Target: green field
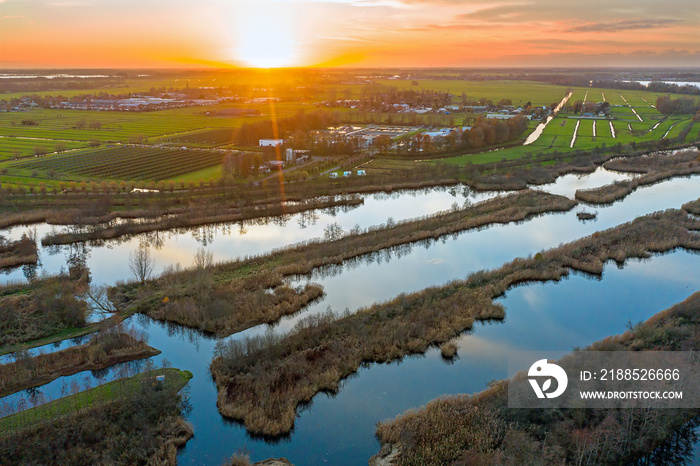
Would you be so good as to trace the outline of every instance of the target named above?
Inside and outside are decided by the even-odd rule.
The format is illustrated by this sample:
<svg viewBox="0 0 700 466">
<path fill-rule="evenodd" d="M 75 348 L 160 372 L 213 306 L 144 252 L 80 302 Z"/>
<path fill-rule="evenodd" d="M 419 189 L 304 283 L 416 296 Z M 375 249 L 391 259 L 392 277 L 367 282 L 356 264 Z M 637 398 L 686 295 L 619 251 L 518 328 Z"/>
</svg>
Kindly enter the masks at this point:
<svg viewBox="0 0 700 466">
<path fill-rule="evenodd" d="M 87 147 L 88 143 L 84 142 L 53 140 L 46 140 L 28 139 L 5 137 L 0 137 L 0 161 L 13 159 L 16 157 L 25 157 L 43 153 L 52 153 L 62 148 L 67 150 Z"/>
<path fill-rule="evenodd" d="M 211 146 L 220 146 L 234 143 L 233 142 L 234 133 L 233 128 L 221 128 L 217 129 L 206 130 L 190 132 L 183 134 L 172 136 L 167 136 L 160 139 L 159 142 L 167 143 L 186 144 L 193 144 Z"/>
<path fill-rule="evenodd" d="M 235 107 L 228 104 L 218 106 L 196 107 L 149 112 L 112 112 L 69 110 L 47 110 L 43 109 L 8 113 L 0 113 L 0 136 L 69 140 L 75 141 L 128 142 L 135 138 L 149 138 L 211 128 L 233 128 L 241 126 L 245 122 L 269 119 L 270 105 L 238 106 L 234 108 L 254 108 L 261 111 L 261 116 L 249 117 L 224 117 L 208 116 L 207 112 Z M 309 106 L 297 103 L 279 103 L 274 106 L 278 118 L 290 116 L 300 111 L 310 110 Z M 22 120 L 32 120 L 36 122 L 36 126 L 23 125 Z M 77 129 L 81 121 L 85 123 L 84 129 Z M 99 129 L 92 127 L 97 121 L 100 125 Z"/>
<path fill-rule="evenodd" d="M 465 93 L 470 100 L 477 100 L 483 98 L 490 100 L 496 103 L 502 99 L 511 99 L 514 106 L 524 105 L 529 101 L 534 105 L 542 106 L 561 101 L 566 94 L 567 87 L 536 82 L 499 80 L 491 81 L 430 80 L 418 80 L 418 86 L 411 85 L 413 80 L 382 80 L 377 82 L 377 86 L 384 87 L 394 87 L 400 89 L 409 89 L 418 90 L 425 89 L 437 91 L 448 92 L 456 96 L 455 102 L 461 101 L 461 94 Z M 355 98 L 359 98 L 363 88 L 368 86 L 356 85 L 336 86 L 339 91 L 337 95 L 343 95 L 346 90 L 350 91 Z"/>
<path fill-rule="evenodd" d="M 221 152 L 180 149 L 239 148 L 232 143 L 235 129 L 245 123 L 269 119 L 271 111 L 269 103 L 255 105 L 232 104 L 138 113 L 65 110 L 34 110 L 0 114 L 0 169 L 7 170 L 0 178 L 4 185 L 55 186 L 61 181 L 164 180 L 200 181 L 220 177 Z M 548 125 L 540 138 L 531 145 L 492 151 L 489 147 L 482 153 L 455 157 L 445 160 L 455 164 L 492 162 L 557 151 L 564 153 L 577 150 L 677 137 L 691 123 L 689 115 L 664 117 L 653 106 L 660 93 L 611 89 L 571 88 L 570 107 L 577 101 L 599 102 L 605 100 L 610 103 L 614 138 L 608 120 L 597 120 L 595 138 L 592 120 L 582 118 L 574 147 L 570 146 L 578 115 L 566 109 Z M 535 82 L 502 80 L 478 81 L 419 79 L 416 87 L 411 80 L 386 80 L 367 85 L 326 85 L 318 88 L 334 89 L 337 96 L 360 97 L 365 89 L 394 87 L 400 89 L 433 90 L 453 93 L 455 103 L 461 101 L 462 92 L 471 100 L 483 98 L 496 102 L 508 98 L 517 106 L 529 101 L 536 106 L 559 102 L 566 94 L 568 87 Z M 425 124 L 437 126 L 469 124 L 474 116 L 457 113 L 449 115 L 362 112 L 358 109 L 335 108 L 327 110 L 339 114 L 340 120 L 362 124 Z M 247 84 L 242 76 L 218 77 L 214 74 L 196 81 L 188 78 L 169 83 L 156 80 L 130 80 L 123 84 L 133 90 L 143 87 L 181 86 L 188 79 L 189 85 L 218 86 Z M 317 108 L 307 102 L 276 102 L 275 109 L 277 117 L 282 118 Z M 131 143 L 166 144 L 172 149 L 133 149 L 126 146 L 86 149 L 87 144 Z M 260 116 L 217 117 L 206 115 L 225 108 L 249 108 L 259 110 Z M 58 146 L 70 152 L 12 162 L 15 157 L 29 157 L 38 152 L 52 153 Z M 693 128 L 686 139 L 689 143 L 697 138 L 697 129 Z M 314 97 L 320 101 L 327 97 L 323 91 Z M 36 125 L 23 124 L 22 120 L 34 120 Z"/>
<path fill-rule="evenodd" d="M 597 136 L 593 137 L 592 129 L 593 125 L 591 119 L 576 119 L 577 115 L 568 114 L 564 111 L 549 124 L 540 137 L 531 145 L 445 159 L 446 163 L 461 164 L 469 162 L 477 164 L 516 159 L 524 156 L 557 151 L 563 153 L 579 150 L 589 150 L 603 145 L 610 146 L 620 143 L 644 142 L 676 137 L 689 125 L 694 125 L 685 142 L 692 142 L 698 139 L 698 132 L 691 115 L 676 115 L 664 116 L 653 107 L 651 103 L 655 103 L 657 97 L 664 94 L 641 91 L 623 91 L 611 89 L 576 89 L 567 104 L 571 105 L 577 100 L 583 100 L 588 91 L 587 101 L 602 101 L 603 95 L 611 105 L 612 122 L 616 133 L 613 139 L 608 120 L 596 120 Z M 574 148 L 569 147 L 577 120 L 581 121 Z M 630 106 L 632 106 L 643 121 L 639 120 Z"/>
</svg>

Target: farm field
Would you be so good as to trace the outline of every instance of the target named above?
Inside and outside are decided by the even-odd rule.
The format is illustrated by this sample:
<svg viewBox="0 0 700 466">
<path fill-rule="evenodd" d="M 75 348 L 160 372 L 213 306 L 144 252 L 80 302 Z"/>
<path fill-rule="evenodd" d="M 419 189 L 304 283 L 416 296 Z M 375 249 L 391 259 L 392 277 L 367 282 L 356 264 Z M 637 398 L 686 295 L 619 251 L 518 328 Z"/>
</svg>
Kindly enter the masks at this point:
<svg viewBox="0 0 700 466">
<path fill-rule="evenodd" d="M 207 116 L 206 112 L 235 107 L 229 104 L 220 106 L 198 107 L 138 113 L 67 110 L 35 110 L 13 113 L 0 113 L 0 136 L 71 140 L 76 141 L 127 142 L 135 138 L 151 138 L 156 136 L 169 135 L 196 130 L 225 127 L 230 128 L 238 127 L 245 122 L 269 118 L 269 105 L 245 106 L 245 108 L 258 108 L 263 115 L 255 117 L 225 117 Z M 291 116 L 301 110 L 309 110 L 308 106 L 296 103 L 276 104 L 277 117 Z M 22 120 L 34 120 L 37 125 L 23 125 Z M 85 124 L 83 129 L 78 128 L 81 122 Z M 99 129 L 95 127 L 95 123 L 99 123 Z"/>
<path fill-rule="evenodd" d="M 212 146 L 219 146 L 233 143 L 234 132 L 232 128 L 217 128 L 219 129 L 203 130 L 170 136 L 163 137 L 157 142 L 168 143 L 205 145 Z"/>
<path fill-rule="evenodd" d="M 64 155 L 49 156 L 24 162 L 19 162 L 11 165 L 12 168 L 34 171 L 40 171 L 47 174 L 51 171 L 60 174 L 70 174 L 106 180 L 131 180 L 158 181 L 197 171 L 220 164 L 223 154 L 217 151 L 153 148 L 131 146 L 118 147 L 79 151 Z"/>
<path fill-rule="evenodd" d="M 583 149 L 587 150 L 604 145 L 608 146 L 623 143 L 651 141 L 677 136 L 689 124 L 694 125 L 685 141 L 692 142 L 699 138 L 694 123 L 690 115 L 676 115 L 664 116 L 649 104 L 663 94 L 639 91 L 631 92 L 608 89 L 601 90 L 595 89 L 576 89 L 569 101 L 569 105 L 578 100 L 582 101 L 588 92 L 587 101 L 605 98 L 611 105 L 612 122 L 615 129 L 615 138 L 612 137 L 608 120 L 597 120 L 597 137 L 593 139 L 592 128 L 592 120 L 581 118 L 576 142 L 573 148 L 569 147 L 577 120 L 574 115 L 563 112 L 548 125 L 540 138 L 531 145 L 505 149 L 493 152 L 449 158 L 444 161 L 453 164 L 474 163 L 491 163 L 505 159 L 509 160 L 539 153 L 553 151 L 566 152 Z M 625 100 L 632 106 L 643 121 L 639 120 Z"/>
<path fill-rule="evenodd" d="M 56 151 L 63 146 L 63 150 L 67 150 L 88 147 L 86 142 L 51 140 L 43 140 L 5 137 L 0 137 L 0 161 L 13 159 L 17 156 L 21 157 L 32 156 L 38 153 L 51 153 Z"/>
<path fill-rule="evenodd" d="M 437 91 L 449 92 L 456 95 L 456 101 L 461 100 L 461 94 L 465 93 L 468 99 L 479 99 L 483 98 L 497 102 L 503 99 L 511 99 L 514 105 L 524 105 L 529 101 L 534 105 L 549 105 L 554 102 L 559 102 L 566 94 L 567 87 L 537 82 L 519 81 L 470 81 L 448 80 L 418 80 L 418 86 L 412 85 L 412 80 L 380 80 L 377 85 L 383 86 L 417 90 L 426 89 Z M 350 89 L 355 97 L 359 97 L 364 86 L 339 86 L 339 95 L 343 95 L 343 89 Z"/>
</svg>

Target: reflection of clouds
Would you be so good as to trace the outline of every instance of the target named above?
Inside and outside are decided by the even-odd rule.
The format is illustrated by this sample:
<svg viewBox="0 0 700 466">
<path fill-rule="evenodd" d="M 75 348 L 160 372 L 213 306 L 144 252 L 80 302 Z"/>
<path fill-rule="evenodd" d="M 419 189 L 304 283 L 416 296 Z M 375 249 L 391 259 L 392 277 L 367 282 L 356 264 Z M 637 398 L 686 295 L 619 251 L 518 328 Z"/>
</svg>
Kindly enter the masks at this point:
<svg viewBox="0 0 700 466">
<path fill-rule="evenodd" d="M 625 264 L 625 268 L 627 273 L 639 278 L 650 279 L 654 279 L 660 282 L 669 282 L 687 285 L 695 290 L 700 286 L 700 276 L 687 272 L 691 268 L 688 261 L 700 261 L 700 258 L 691 252 L 685 251 L 665 255 L 661 258 L 657 258 L 638 260 L 628 260 Z M 654 267 L 649 267 L 645 264 L 650 260 L 654 260 Z M 607 268 L 612 265 L 606 265 Z"/>
<path fill-rule="evenodd" d="M 555 182 L 538 187 L 537 189 L 556 194 L 558 194 L 573 198 L 577 189 L 588 189 L 598 187 L 619 181 L 630 179 L 634 175 L 609 171 L 602 167 L 600 167 L 589 175 L 571 174 L 565 175 L 557 179 Z"/>
<path fill-rule="evenodd" d="M 486 362 L 499 366 L 504 364 L 507 360 L 510 353 L 514 353 L 525 350 L 528 347 L 523 347 L 504 340 L 490 339 L 478 335 L 483 326 L 476 324 L 473 329 L 475 333 L 462 336 L 457 342 L 459 347 L 458 354 L 461 359 L 469 360 L 477 358 L 479 361 Z"/>
<path fill-rule="evenodd" d="M 432 258 L 434 259 L 429 259 L 425 261 L 426 263 L 434 265 L 442 264 L 446 263 L 446 260 L 441 258 Z"/>
<path fill-rule="evenodd" d="M 541 308 L 543 304 L 545 298 L 542 294 L 542 290 L 538 288 L 530 287 L 526 287 L 522 293 L 522 297 L 527 304 L 533 311 Z"/>
</svg>

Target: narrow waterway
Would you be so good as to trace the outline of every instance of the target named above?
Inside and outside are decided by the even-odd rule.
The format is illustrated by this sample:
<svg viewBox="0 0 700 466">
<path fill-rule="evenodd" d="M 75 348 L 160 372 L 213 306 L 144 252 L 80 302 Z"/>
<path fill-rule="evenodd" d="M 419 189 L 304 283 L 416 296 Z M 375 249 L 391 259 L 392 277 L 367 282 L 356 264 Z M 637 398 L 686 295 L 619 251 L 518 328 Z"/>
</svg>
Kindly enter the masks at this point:
<svg viewBox="0 0 700 466">
<path fill-rule="evenodd" d="M 577 120 L 576 124 L 572 137 L 570 144 L 570 147 L 573 148 L 577 137 L 577 135 L 581 120 Z"/>
<path fill-rule="evenodd" d="M 547 125 L 549 124 L 564 106 L 573 94 L 573 91 L 572 91 L 562 99 L 562 100 L 553 111 L 551 115 L 547 118 L 545 122 L 538 125 L 534 131 L 530 134 L 523 144 L 524 145 L 529 145 L 535 142 L 542 134 Z"/>
</svg>

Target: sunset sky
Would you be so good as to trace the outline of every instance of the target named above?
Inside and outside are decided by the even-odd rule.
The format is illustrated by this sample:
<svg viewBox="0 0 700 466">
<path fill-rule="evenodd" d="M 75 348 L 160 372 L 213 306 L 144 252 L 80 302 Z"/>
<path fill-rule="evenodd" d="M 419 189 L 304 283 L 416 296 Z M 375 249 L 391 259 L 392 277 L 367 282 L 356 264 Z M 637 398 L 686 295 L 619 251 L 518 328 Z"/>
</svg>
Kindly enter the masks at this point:
<svg viewBox="0 0 700 466">
<path fill-rule="evenodd" d="M 346 0 L 324 1 L 292 0 L 43 0 L 0 0 L 0 68 L 132 67 L 269 66 L 464 67 L 497 66 L 700 66 L 700 5 L 697 0 L 492 0 Z"/>
</svg>

